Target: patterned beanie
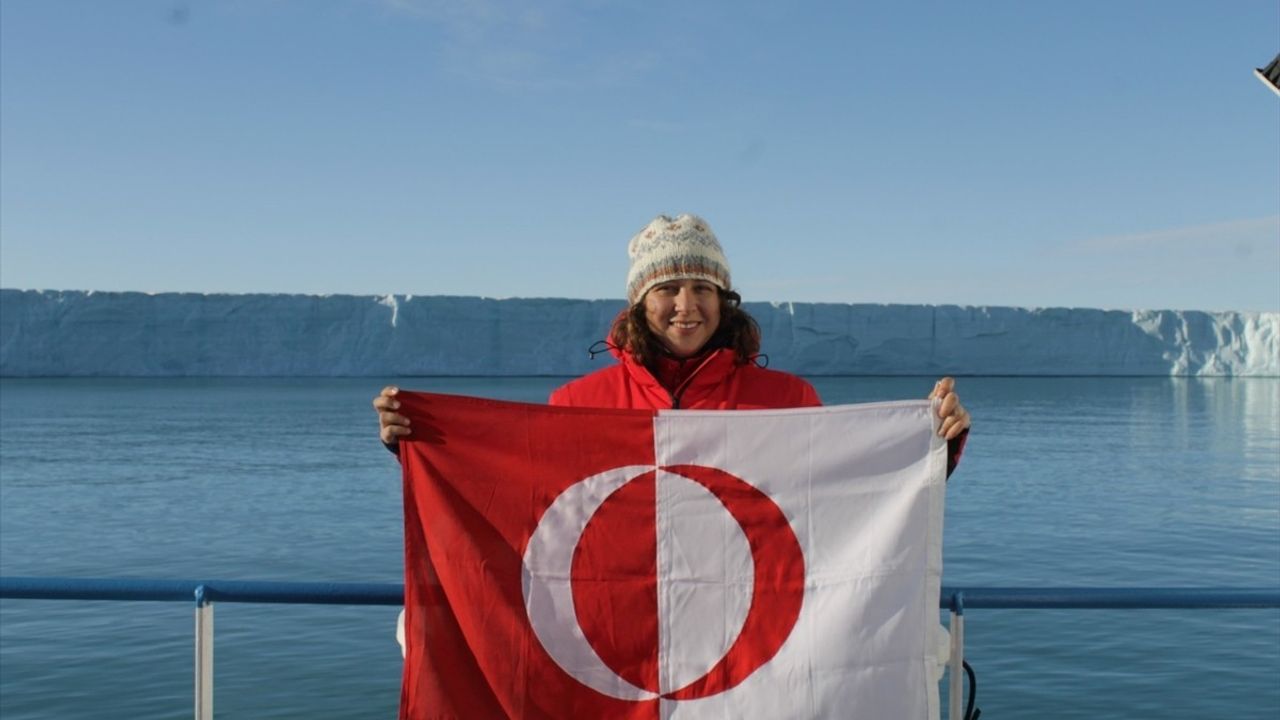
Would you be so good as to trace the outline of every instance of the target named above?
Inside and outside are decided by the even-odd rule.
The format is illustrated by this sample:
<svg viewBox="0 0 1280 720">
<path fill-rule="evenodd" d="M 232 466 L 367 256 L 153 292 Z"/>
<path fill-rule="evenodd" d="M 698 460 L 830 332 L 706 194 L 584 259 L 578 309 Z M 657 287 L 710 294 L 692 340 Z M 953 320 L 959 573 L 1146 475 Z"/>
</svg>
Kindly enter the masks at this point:
<svg viewBox="0 0 1280 720">
<path fill-rule="evenodd" d="M 706 221 L 696 215 L 682 214 L 675 218 L 660 215 L 632 238 L 628 246 L 630 265 L 627 281 L 627 296 L 630 304 L 635 305 L 653 285 L 672 280 L 685 279 L 706 280 L 725 290 L 730 289 L 730 269 L 722 248 Z"/>
</svg>

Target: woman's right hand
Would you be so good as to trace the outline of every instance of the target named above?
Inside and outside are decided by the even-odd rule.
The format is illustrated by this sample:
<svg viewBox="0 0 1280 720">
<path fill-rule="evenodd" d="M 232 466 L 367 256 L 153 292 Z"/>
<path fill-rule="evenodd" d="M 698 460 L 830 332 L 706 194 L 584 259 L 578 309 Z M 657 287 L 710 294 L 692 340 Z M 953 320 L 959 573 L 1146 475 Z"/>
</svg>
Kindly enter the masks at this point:
<svg viewBox="0 0 1280 720">
<path fill-rule="evenodd" d="M 396 398 L 399 389 L 394 386 L 388 386 L 383 388 L 381 392 L 372 402 L 374 408 L 378 414 L 380 429 L 380 440 L 387 445 L 396 445 L 401 437 L 410 434 L 409 422 L 408 418 L 396 412 L 400 408 L 400 403 Z"/>
</svg>

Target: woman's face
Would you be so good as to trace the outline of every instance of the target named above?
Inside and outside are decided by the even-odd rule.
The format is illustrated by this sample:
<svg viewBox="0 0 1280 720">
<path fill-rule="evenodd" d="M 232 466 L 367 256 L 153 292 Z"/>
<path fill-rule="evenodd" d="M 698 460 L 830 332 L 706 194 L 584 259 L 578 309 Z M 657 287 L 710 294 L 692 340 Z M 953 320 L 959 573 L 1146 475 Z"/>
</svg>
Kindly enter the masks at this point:
<svg viewBox="0 0 1280 720">
<path fill-rule="evenodd" d="M 674 356 L 681 358 L 694 356 L 710 339 L 717 329 L 720 321 L 720 296 L 717 286 L 705 280 L 686 279 L 669 281 L 656 285 L 647 292 L 643 300 L 647 323 L 650 330 Z"/>
</svg>

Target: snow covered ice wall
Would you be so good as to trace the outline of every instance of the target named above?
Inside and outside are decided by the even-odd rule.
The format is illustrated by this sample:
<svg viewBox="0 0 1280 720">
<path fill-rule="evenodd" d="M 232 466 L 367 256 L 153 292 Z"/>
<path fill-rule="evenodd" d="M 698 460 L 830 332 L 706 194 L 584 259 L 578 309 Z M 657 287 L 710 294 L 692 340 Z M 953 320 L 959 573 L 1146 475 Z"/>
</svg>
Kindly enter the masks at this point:
<svg viewBox="0 0 1280 720">
<path fill-rule="evenodd" d="M 0 290 L 0 376 L 270 376 L 577 375 L 611 363 L 607 355 L 590 360 L 586 349 L 602 336 L 622 304 L 621 300 L 522 299 L 434 296 L 349 296 L 163 294 Z M 769 366 L 809 375 L 1201 375 L 1280 376 L 1280 312 L 1110 311 L 1087 309 L 795 303 L 746 303 L 762 327 Z"/>
</svg>

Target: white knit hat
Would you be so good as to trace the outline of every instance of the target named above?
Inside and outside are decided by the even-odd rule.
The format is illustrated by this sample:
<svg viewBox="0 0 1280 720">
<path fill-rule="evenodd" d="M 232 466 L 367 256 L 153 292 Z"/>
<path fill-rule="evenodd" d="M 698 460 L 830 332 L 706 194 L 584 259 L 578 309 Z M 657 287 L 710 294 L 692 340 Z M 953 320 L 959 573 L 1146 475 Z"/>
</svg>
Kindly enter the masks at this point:
<svg viewBox="0 0 1280 720">
<path fill-rule="evenodd" d="M 630 240 L 628 247 L 630 266 L 627 281 L 627 296 L 630 304 L 635 305 L 653 285 L 671 280 L 684 279 L 706 280 L 725 290 L 730 290 L 730 269 L 722 248 L 706 221 L 696 215 L 682 214 L 674 219 L 665 215 L 659 215 Z"/>
</svg>

